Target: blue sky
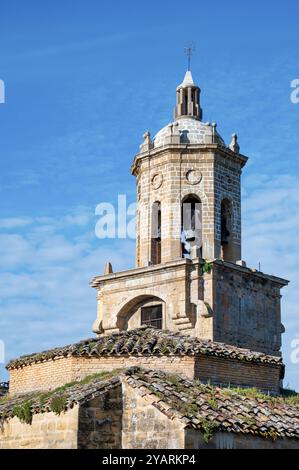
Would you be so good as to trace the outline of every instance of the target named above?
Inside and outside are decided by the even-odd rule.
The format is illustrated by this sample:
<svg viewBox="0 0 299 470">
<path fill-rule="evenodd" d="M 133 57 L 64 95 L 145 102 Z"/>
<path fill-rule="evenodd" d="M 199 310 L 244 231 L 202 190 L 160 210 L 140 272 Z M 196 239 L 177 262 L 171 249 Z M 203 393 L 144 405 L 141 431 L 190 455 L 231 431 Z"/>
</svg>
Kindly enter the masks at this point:
<svg viewBox="0 0 299 470">
<path fill-rule="evenodd" d="M 101 2 L 94 0 L 32 1 L 0 0 L 0 77 L 6 84 L 6 104 L 0 104 L 0 335 L 6 345 L 6 359 L 88 337 L 96 311 L 95 293 L 88 285 L 90 278 L 102 272 L 106 260 L 111 260 L 115 271 L 134 266 L 134 240 L 100 240 L 95 237 L 95 206 L 102 201 L 116 202 L 118 194 L 127 194 L 128 202 L 135 201 L 135 181 L 128 170 L 146 129 L 154 133 L 172 119 L 176 85 L 181 82 L 186 66 L 183 48 L 191 40 L 197 45 L 192 64 L 193 76 L 201 87 L 204 121 L 216 121 L 220 132 L 228 144 L 233 131 L 238 133 L 242 152 L 251 158 L 243 173 L 243 257 L 249 266 L 257 267 L 259 262 L 263 271 L 290 279 L 291 283 L 283 292 L 282 315 L 286 330 L 283 351 L 287 368 L 286 385 L 299 389 L 299 364 L 291 364 L 291 341 L 299 337 L 298 291 L 299 287 L 299 245 L 296 241 L 299 230 L 299 171 L 298 164 L 299 132 L 299 106 L 290 102 L 291 80 L 299 78 L 298 25 L 299 4 L 295 1 L 231 1 L 159 1 Z M 1 365 L 0 379 L 8 376 Z"/>
</svg>

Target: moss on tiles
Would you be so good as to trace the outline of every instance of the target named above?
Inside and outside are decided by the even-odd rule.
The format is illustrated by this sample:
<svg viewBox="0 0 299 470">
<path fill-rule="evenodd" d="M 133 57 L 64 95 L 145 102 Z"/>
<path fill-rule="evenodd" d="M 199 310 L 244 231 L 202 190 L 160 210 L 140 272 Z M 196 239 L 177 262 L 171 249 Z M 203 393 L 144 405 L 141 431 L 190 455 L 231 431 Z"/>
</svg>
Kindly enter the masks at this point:
<svg viewBox="0 0 299 470">
<path fill-rule="evenodd" d="M 11 399 L 15 400 L 13 407 L 9 407 L 10 399 L 9 395 L 2 397 L 0 404 L 3 405 L 3 410 L 0 409 L 0 419 L 6 419 L 15 416 L 19 418 L 21 422 L 24 422 L 30 424 L 32 420 L 32 415 L 37 412 L 44 412 L 50 410 L 59 415 L 60 414 L 67 409 L 70 396 L 72 392 L 78 390 L 83 387 L 93 383 L 103 382 L 104 383 L 115 376 L 120 374 L 121 369 L 117 369 L 115 370 L 96 373 L 88 376 L 78 381 L 74 381 L 47 392 L 35 392 L 22 397 L 20 396 Z"/>
</svg>

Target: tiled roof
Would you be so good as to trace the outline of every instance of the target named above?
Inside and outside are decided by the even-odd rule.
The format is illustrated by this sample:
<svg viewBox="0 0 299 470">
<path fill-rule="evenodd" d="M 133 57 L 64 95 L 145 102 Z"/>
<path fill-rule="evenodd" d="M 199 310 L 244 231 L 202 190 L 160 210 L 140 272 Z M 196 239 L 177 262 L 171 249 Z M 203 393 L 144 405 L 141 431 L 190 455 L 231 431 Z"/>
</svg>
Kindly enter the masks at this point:
<svg viewBox="0 0 299 470">
<path fill-rule="evenodd" d="M 255 435 L 274 439 L 280 437 L 299 438 L 299 403 L 293 406 L 286 398 L 263 395 L 252 389 L 235 389 L 215 387 L 188 380 L 176 375 L 172 375 L 157 371 L 150 371 L 137 368 L 128 370 L 126 380 L 129 385 L 134 388 L 154 406 L 170 418 L 178 418 L 188 427 L 205 431 L 213 428 L 213 432 L 220 431 Z"/>
<path fill-rule="evenodd" d="M 113 334 L 97 338 L 91 338 L 77 343 L 54 349 L 21 357 L 10 361 L 7 365 L 8 370 L 37 362 L 53 359 L 58 357 L 81 356 L 94 357 L 120 355 L 196 355 L 200 354 L 230 359 L 234 359 L 256 363 L 264 363 L 282 366 L 282 361 L 281 357 L 272 356 L 257 352 L 221 343 L 213 342 L 209 340 L 203 340 L 186 335 L 148 327 L 142 327 L 137 329 Z"/>
<path fill-rule="evenodd" d="M 30 403 L 31 414 L 53 411 L 52 405 L 54 398 L 64 398 L 63 411 L 71 408 L 76 404 L 83 404 L 120 385 L 123 380 L 153 406 L 166 415 L 170 420 L 177 419 L 186 427 L 190 427 L 201 431 L 204 436 L 212 430 L 212 434 L 218 431 L 248 434 L 275 439 L 280 437 L 299 438 L 299 406 L 291 403 L 286 398 L 263 395 L 253 389 L 233 389 L 216 387 L 185 379 L 177 375 L 135 367 L 125 370 L 99 374 L 95 377 L 83 380 L 44 394 L 37 392 L 10 398 L 9 396 L 0 398 L 0 422 L 15 416 L 15 408 Z"/>
<path fill-rule="evenodd" d="M 82 404 L 120 385 L 120 380 L 118 375 L 118 371 L 116 371 L 116 375 L 109 376 L 105 378 L 105 374 L 99 374 L 99 376 L 87 382 L 83 380 L 83 381 L 71 384 L 71 386 L 61 387 L 53 391 L 43 393 L 41 392 L 33 392 L 28 394 L 24 394 L 11 397 L 7 396 L 0 399 L 0 422 L 14 416 L 14 408 L 25 403 L 30 403 L 31 413 L 35 414 L 52 411 L 51 404 L 55 398 L 62 397 L 65 403 L 64 408 L 66 410 L 71 408 L 76 404 Z"/>
</svg>

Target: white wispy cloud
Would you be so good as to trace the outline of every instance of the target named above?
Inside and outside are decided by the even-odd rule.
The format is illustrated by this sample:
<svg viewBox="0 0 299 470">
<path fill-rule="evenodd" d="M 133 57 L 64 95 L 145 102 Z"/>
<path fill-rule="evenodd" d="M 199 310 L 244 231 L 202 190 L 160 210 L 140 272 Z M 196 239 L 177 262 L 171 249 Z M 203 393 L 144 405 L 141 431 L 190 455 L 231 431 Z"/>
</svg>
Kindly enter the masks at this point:
<svg viewBox="0 0 299 470">
<path fill-rule="evenodd" d="M 85 210 L 79 208 L 58 218 L 48 217 L 33 218 L 30 224 L 14 227 L 14 232 L 10 230 L 12 223 L 5 223 L 0 234 L 0 338 L 4 340 L 6 345 L 6 359 L 23 354 L 91 336 L 91 326 L 96 314 L 96 293 L 89 287 L 89 282 L 92 277 L 102 272 L 106 261 L 111 261 L 116 270 L 132 267 L 134 262 L 134 242 L 127 240 L 99 240 L 95 237 L 94 230 L 95 219 L 92 219 L 93 209 Z"/>
<path fill-rule="evenodd" d="M 112 45 L 113 43 L 118 44 L 136 37 L 140 38 L 140 35 L 150 34 L 152 30 L 145 30 L 144 28 L 139 30 L 122 32 L 110 34 L 106 34 L 105 36 L 90 38 L 92 39 L 67 42 L 62 42 L 50 45 L 46 47 L 26 50 L 21 53 L 15 53 L 8 57 L 4 57 L 7 61 L 12 59 L 16 60 L 45 59 L 50 57 L 61 56 L 73 53 L 82 53 L 85 51 L 96 49 L 101 49 Z M 22 41 L 21 37 L 19 41 Z"/>
<path fill-rule="evenodd" d="M 23 227 L 28 225 L 32 223 L 32 219 L 27 217 L 13 217 L 9 218 L 6 218 L 0 219 L 0 229 L 11 229 Z"/>
</svg>

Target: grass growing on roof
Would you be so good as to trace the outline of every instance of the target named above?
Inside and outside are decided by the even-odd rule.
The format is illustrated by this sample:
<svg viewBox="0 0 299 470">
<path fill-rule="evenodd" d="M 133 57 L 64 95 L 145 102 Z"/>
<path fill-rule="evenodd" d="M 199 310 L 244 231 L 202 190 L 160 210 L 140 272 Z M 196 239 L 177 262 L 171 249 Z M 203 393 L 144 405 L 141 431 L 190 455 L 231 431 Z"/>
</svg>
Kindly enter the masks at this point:
<svg viewBox="0 0 299 470">
<path fill-rule="evenodd" d="M 14 406 L 11 412 L 11 417 L 15 416 L 19 418 L 21 422 L 31 424 L 34 408 L 36 407 L 41 409 L 48 403 L 51 411 L 58 415 L 67 409 L 68 395 L 68 391 L 73 388 L 78 388 L 95 381 L 106 380 L 120 373 L 122 369 L 116 369 L 112 371 L 106 371 L 92 374 L 78 381 L 73 381 L 48 392 L 34 392 L 26 397 Z M 4 396 L 5 400 L 1 401 L 4 405 L 6 401 L 9 401 L 9 396 Z"/>
<path fill-rule="evenodd" d="M 50 408 L 55 414 L 60 415 L 66 409 L 67 405 L 68 399 L 67 395 L 59 395 L 53 397 L 50 404 Z"/>
<path fill-rule="evenodd" d="M 27 424 L 31 424 L 32 420 L 32 401 L 30 400 L 26 400 L 20 404 L 15 406 L 12 411 L 13 415 L 14 416 L 18 417 L 20 421 Z"/>
<path fill-rule="evenodd" d="M 219 429 L 220 425 L 219 423 L 205 418 L 201 418 L 200 421 L 199 426 L 204 442 L 207 443 L 212 439 L 214 435 L 217 431 Z"/>
</svg>

